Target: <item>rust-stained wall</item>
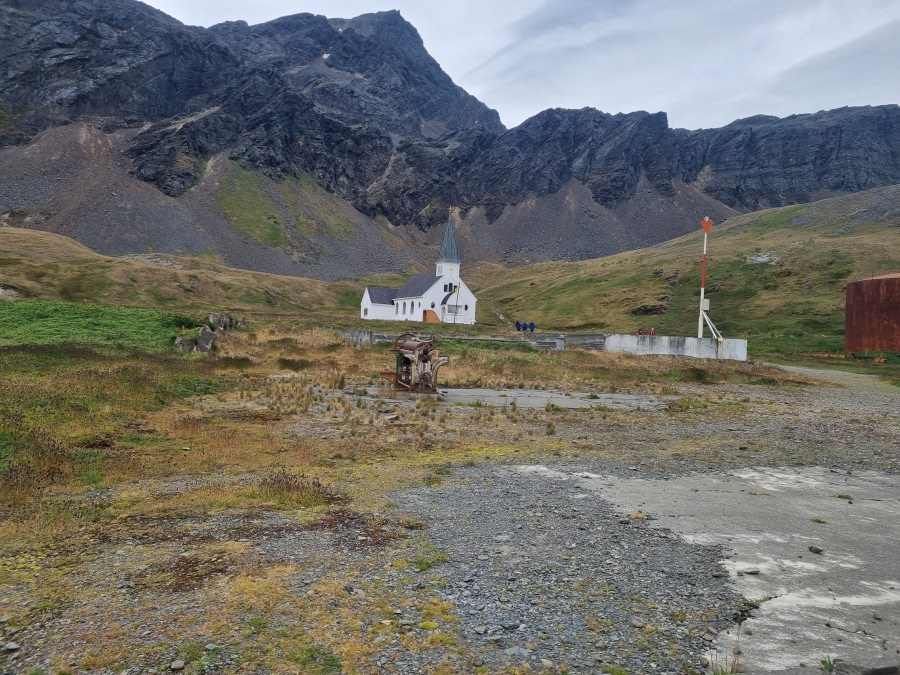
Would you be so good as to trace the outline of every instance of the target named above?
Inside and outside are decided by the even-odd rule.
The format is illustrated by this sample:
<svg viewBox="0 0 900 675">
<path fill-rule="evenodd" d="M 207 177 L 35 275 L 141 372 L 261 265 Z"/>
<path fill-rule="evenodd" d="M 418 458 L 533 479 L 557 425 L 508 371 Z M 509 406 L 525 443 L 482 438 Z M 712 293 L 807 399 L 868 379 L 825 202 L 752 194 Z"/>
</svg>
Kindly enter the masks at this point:
<svg viewBox="0 0 900 675">
<path fill-rule="evenodd" d="M 848 285 L 846 291 L 845 322 L 845 351 L 856 352 L 867 351 L 900 351 L 900 274 L 894 274 L 853 282 Z"/>
</svg>

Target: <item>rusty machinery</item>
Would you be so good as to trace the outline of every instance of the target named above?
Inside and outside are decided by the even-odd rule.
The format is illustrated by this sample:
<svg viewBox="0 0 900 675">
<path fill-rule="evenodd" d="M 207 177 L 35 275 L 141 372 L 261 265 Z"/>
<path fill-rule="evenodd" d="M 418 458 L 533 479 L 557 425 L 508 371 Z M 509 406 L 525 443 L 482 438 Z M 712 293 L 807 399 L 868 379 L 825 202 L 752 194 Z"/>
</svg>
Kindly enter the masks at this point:
<svg viewBox="0 0 900 675">
<path fill-rule="evenodd" d="M 404 333 L 396 339 L 393 349 L 396 355 L 396 366 L 394 371 L 382 371 L 381 375 L 386 379 L 392 381 L 397 389 L 413 392 L 430 393 L 437 393 L 437 378 L 440 367 L 450 361 L 449 357 L 443 357 L 439 356 L 433 340 L 424 340 L 410 333 Z"/>
</svg>

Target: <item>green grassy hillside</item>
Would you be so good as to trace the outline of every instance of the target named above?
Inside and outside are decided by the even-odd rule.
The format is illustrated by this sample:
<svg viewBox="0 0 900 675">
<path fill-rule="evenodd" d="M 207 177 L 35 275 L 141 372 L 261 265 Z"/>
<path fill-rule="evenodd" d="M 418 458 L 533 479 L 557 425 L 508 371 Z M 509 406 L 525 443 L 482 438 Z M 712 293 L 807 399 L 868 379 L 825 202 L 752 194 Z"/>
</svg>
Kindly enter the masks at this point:
<svg viewBox="0 0 900 675">
<path fill-rule="evenodd" d="M 848 281 L 900 271 L 900 185 L 852 196 L 742 215 L 712 229 L 708 242 L 707 298 L 711 301 L 710 317 L 725 336 L 748 338 L 755 353 L 841 350 L 843 342 L 844 292 Z M 631 332 L 654 325 L 658 334 L 696 335 L 703 235 L 698 225 L 698 232 L 655 247 L 588 261 L 540 264 L 518 269 L 480 268 L 472 281 L 478 290 L 479 310 L 492 307 L 513 320 L 524 317 L 549 330 Z"/>
<path fill-rule="evenodd" d="M 900 271 L 900 185 L 839 198 L 742 215 L 714 227 L 709 237 L 707 296 L 711 302 L 710 316 L 726 337 L 748 337 L 752 354 L 790 354 L 841 350 L 843 342 L 844 290 L 850 280 Z M 381 275 L 332 283 L 230 269 L 204 257 L 153 256 L 147 261 L 100 256 L 68 238 L 30 230 L 3 228 L 0 232 L 0 284 L 32 299 L 55 299 L 186 312 L 213 309 L 284 316 L 307 323 L 375 327 L 386 332 L 417 328 L 418 324 L 362 322 L 358 317 L 359 300 L 366 284 L 400 286 L 405 276 Z M 514 269 L 486 263 L 465 265 L 464 276 L 478 296 L 478 328 L 483 332 L 506 332 L 516 319 L 534 320 L 540 331 L 632 332 L 653 326 L 659 334 L 694 335 L 697 327 L 702 231 L 650 248 L 587 261 L 545 263 Z M 425 331 L 452 334 L 471 328 L 428 325 Z"/>
<path fill-rule="evenodd" d="M 304 251 L 303 241 L 324 236 L 332 236 L 349 240 L 355 235 L 353 224 L 359 216 L 350 205 L 325 191 L 311 176 L 303 175 L 299 179 L 289 176 L 280 181 L 272 179 L 259 172 L 248 170 L 233 162 L 232 169 L 216 191 L 216 198 L 231 226 L 249 234 L 260 242 L 289 251 Z"/>
</svg>

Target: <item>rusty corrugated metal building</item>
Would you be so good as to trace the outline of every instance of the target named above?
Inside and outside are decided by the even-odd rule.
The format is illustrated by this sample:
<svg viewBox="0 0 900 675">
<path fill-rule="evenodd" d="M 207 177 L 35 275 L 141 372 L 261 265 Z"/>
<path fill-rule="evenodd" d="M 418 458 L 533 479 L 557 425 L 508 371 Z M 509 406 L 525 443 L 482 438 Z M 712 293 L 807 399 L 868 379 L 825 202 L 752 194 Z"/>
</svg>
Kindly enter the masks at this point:
<svg viewBox="0 0 900 675">
<path fill-rule="evenodd" d="M 900 351 L 900 273 L 870 278 L 850 283 L 846 289 L 845 322 L 845 351 L 852 352 L 877 351 Z"/>
</svg>

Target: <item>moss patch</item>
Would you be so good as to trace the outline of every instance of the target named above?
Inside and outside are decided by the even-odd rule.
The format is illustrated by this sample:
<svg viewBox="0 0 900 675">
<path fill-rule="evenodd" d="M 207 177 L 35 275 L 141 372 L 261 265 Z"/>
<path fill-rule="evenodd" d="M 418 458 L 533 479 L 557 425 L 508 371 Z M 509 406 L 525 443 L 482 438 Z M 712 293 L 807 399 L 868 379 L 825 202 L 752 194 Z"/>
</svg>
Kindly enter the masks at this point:
<svg viewBox="0 0 900 675">
<path fill-rule="evenodd" d="M 262 185 L 263 177 L 256 172 L 244 169 L 235 164 L 235 174 L 223 183 L 216 193 L 216 199 L 232 226 L 250 235 L 259 241 L 273 247 L 285 248 L 285 239 L 282 221 L 283 219 L 266 194 Z"/>
</svg>

